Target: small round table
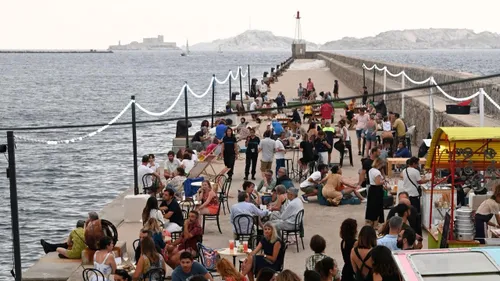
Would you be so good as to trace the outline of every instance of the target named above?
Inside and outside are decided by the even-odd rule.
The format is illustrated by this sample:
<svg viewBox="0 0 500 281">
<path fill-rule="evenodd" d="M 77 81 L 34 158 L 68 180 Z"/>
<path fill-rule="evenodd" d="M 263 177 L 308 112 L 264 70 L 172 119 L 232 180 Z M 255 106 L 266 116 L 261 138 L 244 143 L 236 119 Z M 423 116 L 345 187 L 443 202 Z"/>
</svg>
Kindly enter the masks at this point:
<svg viewBox="0 0 500 281">
<path fill-rule="evenodd" d="M 229 248 L 222 248 L 224 249 L 220 249 L 216 252 L 221 255 L 232 256 L 233 258 L 233 265 L 236 266 L 236 257 L 239 256 L 246 256 L 247 254 L 252 252 L 252 250 L 250 249 L 248 249 L 247 253 L 242 252 L 238 252 L 237 249 L 230 250 Z"/>
</svg>

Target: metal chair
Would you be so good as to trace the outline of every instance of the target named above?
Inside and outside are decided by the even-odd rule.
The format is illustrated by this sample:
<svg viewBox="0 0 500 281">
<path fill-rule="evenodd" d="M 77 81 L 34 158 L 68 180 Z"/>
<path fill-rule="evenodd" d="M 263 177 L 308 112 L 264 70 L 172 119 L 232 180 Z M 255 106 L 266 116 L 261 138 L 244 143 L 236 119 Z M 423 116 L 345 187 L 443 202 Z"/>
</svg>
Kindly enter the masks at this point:
<svg viewBox="0 0 500 281">
<path fill-rule="evenodd" d="M 247 241 L 253 236 L 254 232 L 255 225 L 253 216 L 244 214 L 240 214 L 242 215 L 238 215 L 233 219 L 232 223 L 234 227 L 237 241 L 238 240 L 242 240 Z"/>
<path fill-rule="evenodd" d="M 165 278 L 166 271 L 162 268 L 151 268 L 144 276 L 142 280 L 155 281 L 163 281 Z"/>
<path fill-rule="evenodd" d="M 153 184 L 149 185 L 148 184 L 148 176 L 149 178 L 149 182 L 150 180 L 152 184 L 153 178 L 153 174 L 151 173 L 146 173 L 148 174 L 144 174 L 142 178 L 143 189 L 143 193 L 145 194 L 149 194 L 151 192 Z"/>
<path fill-rule="evenodd" d="M 180 205 L 182 210 L 187 212 L 188 215 L 189 213 L 189 212 L 195 209 L 195 204 L 193 200 L 189 198 L 186 198 L 186 200 L 179 202 L 179 206 Z M 188 217 L 186 216 L 184 219 L 185 219 Z M 184 213 L 183 214 L 184 216 Z"/>
<path fill-rule="evenodd" d="M 85 281 L 93 281 L 97 280 L 101 281 L 102 280 L 107 280 L 104 278 L 104 274 L 98 270 L 93 268 L 87 268 L 83 270 L 82 275 L 82 279 Z"/>
<path fill-rule="evenodd" d="M 135 239 L 133 242 L 132 247 L 133 245 L 134 252 L 136 251 L 139 245 L 140 241 L 140 239 Z"/>
<path fill-rule="evenodd" d="M 298 238 L 300 237 L 304 251 L 305 249 L 303 239 L 301 233 L 303 230 L 303 224 L 304 210 L 300 210 L 297 214 L 295 221 L 294 229 L 290 230 L 282 230 L 281 232 L 281 236 L 283 240 L 284 243 L 289 243 L 288 238 L 291 233 L 295 236 L 295 243 L 297 247 L 297 252 L 299 252 L 299 247 Z"/>
<path fill-rule="evenodd" d="M 202 224 L 203 229 L 203 233 L 204 235 L 205 227 L 205 222 L 208 220 L 216 220 L 218 229 L 221 234 L 222 234 L 219 218 L 220 214 L 220 211 L 223 204 L 223 202 L 221 199 L 221 195 L 219 195 L 219 204 L 218 209 L 216 214 L 204 214 L 203 217 L 203 226 Z"/>
<path fill-rule="evenodd" d="M 219 193 L 219 200 L 221 201 L 223 209 L 224 215 L 226 215 L 226 206 L 228 211 L 230 214 L 229 199 L 229 191 L 231 186 L 232 180 L 231 178 L 228 178 L 224 175 L 218 175 L 215 180 L 221 187 L 221 190 L 217 193 Z"/>
</svg>

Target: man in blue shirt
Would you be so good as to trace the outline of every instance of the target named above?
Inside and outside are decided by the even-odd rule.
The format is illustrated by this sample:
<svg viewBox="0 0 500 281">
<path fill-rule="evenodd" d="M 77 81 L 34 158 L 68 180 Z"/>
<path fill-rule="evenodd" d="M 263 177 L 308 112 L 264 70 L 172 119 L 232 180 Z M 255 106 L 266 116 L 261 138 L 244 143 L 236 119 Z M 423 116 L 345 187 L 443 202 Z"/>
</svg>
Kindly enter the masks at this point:
<svg viewBox="0 0 500 281">
<path fill-rule="evenodd" d="M 234 221 L 235 217 L 239 215 L 244 215 L 264 217 L 270 213 L 266 210 L 261 210 L 253 204 L 249 202 L 250 198 L 248 192 L 238 192 L 238 203 L 231 206 L 230 211 L 230 222 L 231 222 L 235 239 L 238 238 L 236 234 L 237 232 L 241 232 L 238 234 L 250 234 L 252 230 L 249 225 L 249 221 L 244 218 L 237 220 L 239 221 Z"/>
<path fill-rule="evenodd" d="M 189 252 L 186 251 L 181 253 L 180 258 L 180 265 L 176 267 L 172 274 L 172 281 L 186 281 L 191 277 L 196 275 L 200 275 L 204 276 L 207 280 L 214 281 L 212 276 L 203 265 L 193 261 L 193 255 Z"/>
<path fill-rule="evenodd" d="M 377 244 L 377 245 L 381 245 L 385 246 L 391 250 L 392 251 L 400 250 L 397 246 L 398 235 L 400 232 L 403 224 L 403 220 L 400 216 L 395 216 L 390 219 L 388 223 L 389 225 L 389 233 L 382 237 L 378 239 Z"/>
<path fill-rule="evenodd" d="M 215 135 L 218 140 L 222 140 L 223 136 L 224 137 L 227 127 L 224 120 L 221 120 L 219 124 L 219 125 L 216 126 L 216 133 Z"/>
<path fill-rule="evenodd" d="M 395 152 L 394 157 L 399 158 L 409 158 L 411 157 L 410 153 L 408 149 L 404 144 L 403 142 L 399 142 L 397 151 Z"/>
<path fill-rule="evenodd" d="M 279 122 L 275 119 L 274 119 L 271 124 L 273 129 L 273 133 L 275 137 L 275 139 L 279 137 L 282 132 L 284 131 L 283 127 L 280 122 Z"/>
</svg>

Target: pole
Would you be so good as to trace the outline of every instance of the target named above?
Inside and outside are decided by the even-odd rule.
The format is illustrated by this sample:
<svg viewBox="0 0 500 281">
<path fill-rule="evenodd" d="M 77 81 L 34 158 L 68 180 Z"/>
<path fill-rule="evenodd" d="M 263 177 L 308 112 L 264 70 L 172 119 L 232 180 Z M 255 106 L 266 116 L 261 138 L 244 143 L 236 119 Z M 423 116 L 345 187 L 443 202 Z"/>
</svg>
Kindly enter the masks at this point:
<svg viewBox="0 0 500 281">
<path fill-rule="evenodd" d="M 375 93 L 376 77 L 376 69 L 374 66 L 373 73 L 373 83 L 372 96 L 372 100 L 374 103 L 375 99 Z"/>
<path fill-rule="evenodd" d="M 231 108 L 232 96 L 232 81 L 231 70 L 229 70 L 230 74 L 229 81 L 229 105 Z"/>
<path fill-rule="evenodd" d="M 364 67 L 363 68 L 363 86 L 366 87 L 366 78 L 365 71 L 366 71 Z"/>
<path fill-rule="evenodd" d="M 383 97 L 384 103 L 386 100 L 386 93 L 385 95 L 386 90 L 387 74 L 387 70 L 385 66 L 384 69 L 383 84 L 383 89 L 384 93 Z"/>
<path fill-rule="evenodd" d="M 132 118 L 132 128 L 133 148 L 134 178 L 134 194 L 137 195 L 139 194 L 138 176 L 137 149 L 137 144 L 136 123 L 136 114 L 135 99 L 135 95 L 132 95 L 131 98 L 133 102 L 131 106 Z"/>
<path fill-rule="evenodd" d="M 430 115 L 430 122 L 429 120 L 430 126 L 430 132 L 431 136 L 433 135 L 434 121 L 434 112 L 433 95 L 433 87 L 430 87 L 429 90 L 429 97 Z M 432 79 L 431 80 L 432 82 Z"/>
<path fill-rule="evenodd" d="M 251 80 L 250 69 L 250 65 L 247 65 L 247 69 L 248 85 L 248 91 L 249 95 L 250 95 L 252 91 L 251 90 Z"/>
<path fill-rule="evenodd" d="M 405 96 L 405 92 L 402 92 L 401 95 L 401 115 L 404 119 L 405 115 L 405 104 L 404 100 Z M 405 77 L 403 72 L 401 84 L 402 85 L 401 87 L 404 91 L 405 87 Z"/>
<path fill-rule="evenodd" d="M 215 126 L 214 125 L 214 121 L 215 105 L 215 74 L 213 74 L 212 89 L 212 105 L 211 122 L 211 127 Z"/>
<path fill-rule="evenodd" d="M 485 89 L 481 88 L 478 90 L 480 91 L 479 96 L 479 107 L 480 123 L 480 127 L 484 127 L 484 94 L 484 90 Z"/>
<path fill-rule="evenodd" d="M 240 101 L 242 106 L 243 104 L 243 94 L 242 90 L 243 92 L 242 79 L 242 69 L 243 68 L 239 67 L 239 77 L 240 93 Z"/>
<path fill-rule="evenodd" d="M 189 131 L 188 108 L 188 95 L 187 82 L 185 82 L 186 87 L 184 88 L 185 104 L 185 117 L 186 135 L 186 147 L 189 147 Z"/>
<path fill-rule="evenodd" d="M 13 131 L 7 131 L 7 138 L 8 160 L 9 165 L 7 171 L 7 176 L 10 181 L 10 195 L 11 217 L 13 240 L 14 259 L 15 271 L 15 281 L 21 281 L 22 279 L 21 257 L 20 246 L 19 220 L 18 207 L 17 185 L 16 178 L 15 151 L 15 140 Z"/>
</svg>

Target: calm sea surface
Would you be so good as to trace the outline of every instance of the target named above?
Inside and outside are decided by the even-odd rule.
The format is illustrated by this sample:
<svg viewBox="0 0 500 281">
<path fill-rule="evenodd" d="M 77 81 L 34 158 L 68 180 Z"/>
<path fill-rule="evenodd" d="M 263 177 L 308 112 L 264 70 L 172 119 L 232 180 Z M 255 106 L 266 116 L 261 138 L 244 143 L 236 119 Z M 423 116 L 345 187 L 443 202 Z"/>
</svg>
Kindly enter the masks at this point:
<svg viewBox="0 0 500 281">
<path fill-rule="evenodd" d="M 185 80 L 198 95 L 204 92 L 213 73 L 221 79 L 225 78 L 229 69 L 236 70 L 237 66 L 251 64 L 251 77 L 261 77 L 263 72 L 290 56 L 288 52 L 278 53 L 195 53 L 187 57 L 180 57 L 178 52 L 126 52 L 110 54 L 0 54 L 0 127 L 103 123 L 108 122 L 128 104 L 131 95 L 136 95 L 137 101 L 148 109 L 159 113 L 171 105 Z M 131 127 L 111 127 L 111 128 L 82 142 L 66 145 L 50 145 L 31 143 L 18 143 L 16 152 L 23 268 L 28 267 L 44 253 L 38 240 L 42 238 L 52 241 L 62 241 L 78 219 L 84 219 L 87 212 L 100 209 L 131 185 L 133 176 Z M 500 51 L 496 50 L 464 51 L 351 51 L 341 53 L 402 63 L 415 64 L 480 74 L 500 73 Z M 0 280 L 12 280 L 9 274 L 12 264 L 12 246 L 8 180 L 4 173 L 8 161 L 2 156 L 0 160 L 0 212 Z M 138 154 L 163 153 L 170 147 L 172 138 L 175 133 L 175 121 L 166 123 L 138 125 Z M 27 132 L 17 132 L 19 136 L 37 139 L 68 139 L 92 132 L 96 128 Z M 189 95 L 189 110 L 191 115 L 209 114 L 211 99 L 208 95 L 200 100 Z M 216 86 L 216 109 L 222 109 L 228 97 L 228 86 Z M 182 97 L 175 109 L 164 118 L 176 117 L 183 118 L 184 102 Z M 131 115 L 128 110 L 119 121 L 130 121 Z M 138 120 L 154 119 L 138 111 Z M 5 132 L 1 131 L 0 143 L 6 143 Z M 243 78 L 243 90 L 248 89 L 247 78 Z M 238 81 L 233 81 L 233 89 L 239 90 Z M 199 120 L 192 125 L 199 128 Z"/>
</svg>

